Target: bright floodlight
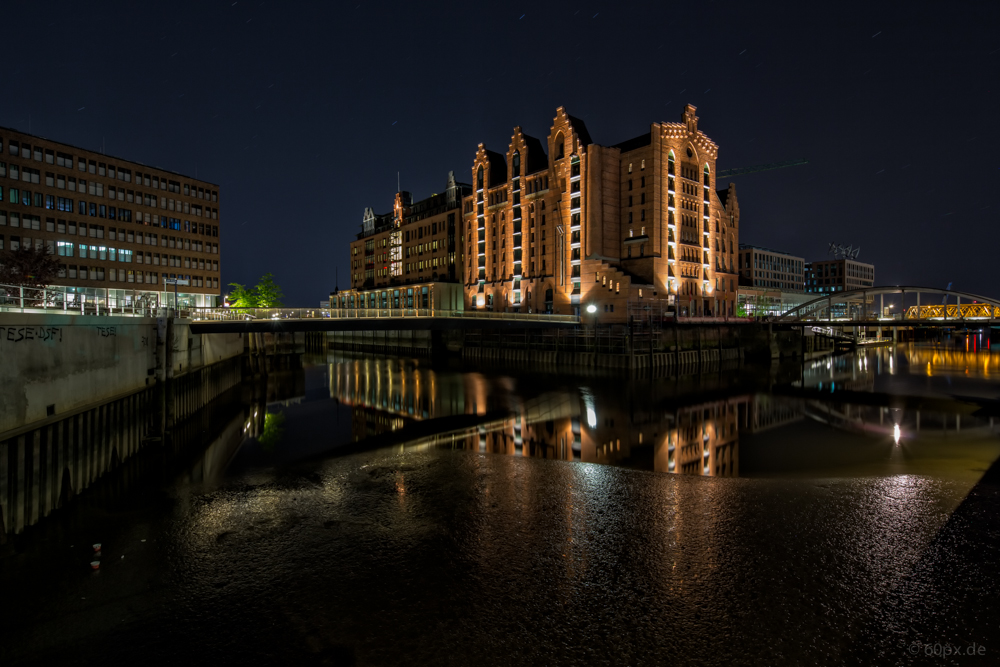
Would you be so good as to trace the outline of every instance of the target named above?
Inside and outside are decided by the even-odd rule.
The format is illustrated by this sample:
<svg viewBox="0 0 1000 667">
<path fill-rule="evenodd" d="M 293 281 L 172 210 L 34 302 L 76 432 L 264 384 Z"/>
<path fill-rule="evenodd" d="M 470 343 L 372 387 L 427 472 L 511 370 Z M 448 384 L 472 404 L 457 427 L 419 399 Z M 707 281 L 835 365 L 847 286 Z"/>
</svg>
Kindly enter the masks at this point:
<svg viewBox="0 0 1000 667">
<path fill-rule="evenodd" d="M 589 304 L 586 309 L 588 313 L 594 313 L 598 310 L 597 309 L 596 305 L 592 304 Z"/>
</svg>

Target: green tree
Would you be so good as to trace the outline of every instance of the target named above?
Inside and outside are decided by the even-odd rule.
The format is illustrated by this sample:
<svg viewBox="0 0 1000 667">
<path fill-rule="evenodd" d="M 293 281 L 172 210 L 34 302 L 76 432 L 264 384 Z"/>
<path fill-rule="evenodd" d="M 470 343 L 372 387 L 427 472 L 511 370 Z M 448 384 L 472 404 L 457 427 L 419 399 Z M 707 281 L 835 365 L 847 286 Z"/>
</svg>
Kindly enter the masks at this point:
<svg viewBox="0 0 1000 667">
<path fill-rule="evenodd" d="M 266 273 L 254 289 L 257 295 L 258 307 L 271 308 L 278 308 L 283 306 L 282 300 L 284 296 L 282 290 L 274 281 L 272 273 Z"/>
<path fill-rule="evenodd" d="M 248 289 L 243 284 L 234 283 L 230 283 L 231 291 L 229 297 L 230 306 L 237 308 L 253 308 L 258 307 L 258 296 L 256 288 Z"/>
<path fill-rule="evenodd" d="M 275 283 L 272 273 L 266 273 L 261 279 L 257 285 L 249 289 L 238 283 L 230 283 L 231 291 L 229 297 L 230 305 L 235 308 L 277 308 L 282 306 L 283 293 L 281 288 Z"/>
</svg>

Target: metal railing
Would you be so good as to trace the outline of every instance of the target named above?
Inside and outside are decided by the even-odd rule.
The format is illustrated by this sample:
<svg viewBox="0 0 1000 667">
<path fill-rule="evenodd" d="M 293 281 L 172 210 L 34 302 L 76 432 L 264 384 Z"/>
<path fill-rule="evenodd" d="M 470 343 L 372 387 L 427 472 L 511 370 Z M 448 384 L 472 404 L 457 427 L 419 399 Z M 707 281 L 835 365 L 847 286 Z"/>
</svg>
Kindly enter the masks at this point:
<svg viewBox="0 0 1000 667">
<path fill-rule="evenodd" d="M 861 288 L 849 291 L 825 294 L 816 294 L 816 298 L 792 308 L 778 317 L 777 321 L 875 322 L 907 320 L 917 321 L 979 319 L 987 320 L 1000 318 L 1000 301 L 977 295 L 945 289 L 914 286 L 884 286 Z M 886 296 L 890 296 L 890 308 L 898 304 L 903 311 L 886 316 L 883 308 Z M 905 304 L 907 295 L 916 300 L 916 306 Z M 943 303 L 926 304 L 928 296 L 935 300 L 943 299 Z M 957 303 L 948 303 L 951 299 Z"/>
<path fill-rule="evenodd" d="M 359 309 L 321 308 L 192 308 L 187 311 L 190 318 L 196 321 L 231 321 L 305 319 L 374 319 L 451 318 L 532 322 L 569 323 L 576 324 L 580 323 L 580 317 L 572 315 L 558 315 L 534 313 L 517 313 L 471 310 L 447 310 L 424 308 L 363 308 Z"/>
<path fill-rule="evenodd" d="M 112 294 L 99 295 L 87 294 L 64 287 L 58 288 L 6 285 L 0 284 L 0 312 L 59 312 L 67 314 L 102 315 L 117 315 L 144 317 L 155 316 L 159 303 L 158 294 L 133 292 L 122 297 Z"/>
</svg>

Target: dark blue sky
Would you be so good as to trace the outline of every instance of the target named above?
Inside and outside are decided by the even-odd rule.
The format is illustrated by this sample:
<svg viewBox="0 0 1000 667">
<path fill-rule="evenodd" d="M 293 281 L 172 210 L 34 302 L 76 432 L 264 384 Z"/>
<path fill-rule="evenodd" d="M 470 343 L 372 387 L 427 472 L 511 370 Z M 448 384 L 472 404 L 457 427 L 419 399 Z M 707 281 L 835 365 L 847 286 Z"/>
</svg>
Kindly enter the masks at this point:
<svg viewBox="0 0 1000 667">
<path fill-rule="evenodd" d="M 221 185 L 222 282 L 252 283 L 271 270 L 293 305 L 311 305 L 328 295 L 339 267 L 341 288 L 347 284 L 347 244 L 358 229 L 364 207 L 389 210 L 398 178 L 418 199 L 442 189 L 449 169 L 467 183 L 477 143 L 505 152 L 513 126 L 544 138 L 559 104 L 585 121 L 595 142 L 613 144 L 646 131 L 652 121 L 677 121 L 685 102 L 697 105 L 701 128 L 720 146 L 719 169 L 805 157 L 809 165 L 736 178 L 742 211 L 741 240 L 821 260 L 830 241 L 862 246 L 861 258 L 876 265 L 876 283 L 943 286 L 1000 297 L 993 261 L 1000 238 L 996 197 L 1000 66 L 999 3 L 766 3 L 574 3 L 407 3 L 198 0 L 151 3 L 21 2 L 4 7 L 5 48 L 0 124 L 32 133 L 107 153 L 207 179 Z"/>
</svg>

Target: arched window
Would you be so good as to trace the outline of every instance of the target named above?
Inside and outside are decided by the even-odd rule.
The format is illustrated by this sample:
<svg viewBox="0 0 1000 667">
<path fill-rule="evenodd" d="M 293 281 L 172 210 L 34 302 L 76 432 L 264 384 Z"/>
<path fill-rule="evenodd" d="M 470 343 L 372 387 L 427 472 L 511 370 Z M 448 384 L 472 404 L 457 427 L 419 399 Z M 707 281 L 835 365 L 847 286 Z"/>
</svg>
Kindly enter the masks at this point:
<svg viewBox="0 0 1000 667">
<path fill-rule="evenodd" d="M 484 186 L 484 171 L 482 166 L 479 166 L 477 174 L 477 189 L 482 190 Z"/>
<path fill-rule="evenodd" d="M 707 162 L 703 169 L 704 175 L 704 186 L 710 186 L 710 170 Z"/>
<path fill-rule="evenodd" d="M 633 164 L 631 163 L 629 163 L 628 168 L 628 173 L 632 174 Z"/>
<path fill-rule="evenodd" d="M 561 159 L 565 157 L 565 141 L 562 133 L 561 132 L 556 135 L 554 144 L 553 149 L 554 149 L 555 159 Z"/>
<path fill-rule="evenodd" d="M 645 161 L 646 160 L 642 159 L 640 169 L 643 170 L 645 169 Z"/>
<path fill-rule="evenodd" d="M 520 158 L 519 151 L 515 151 L 512 158 L 512 177 L 520 177 Z"/>
</svg>

